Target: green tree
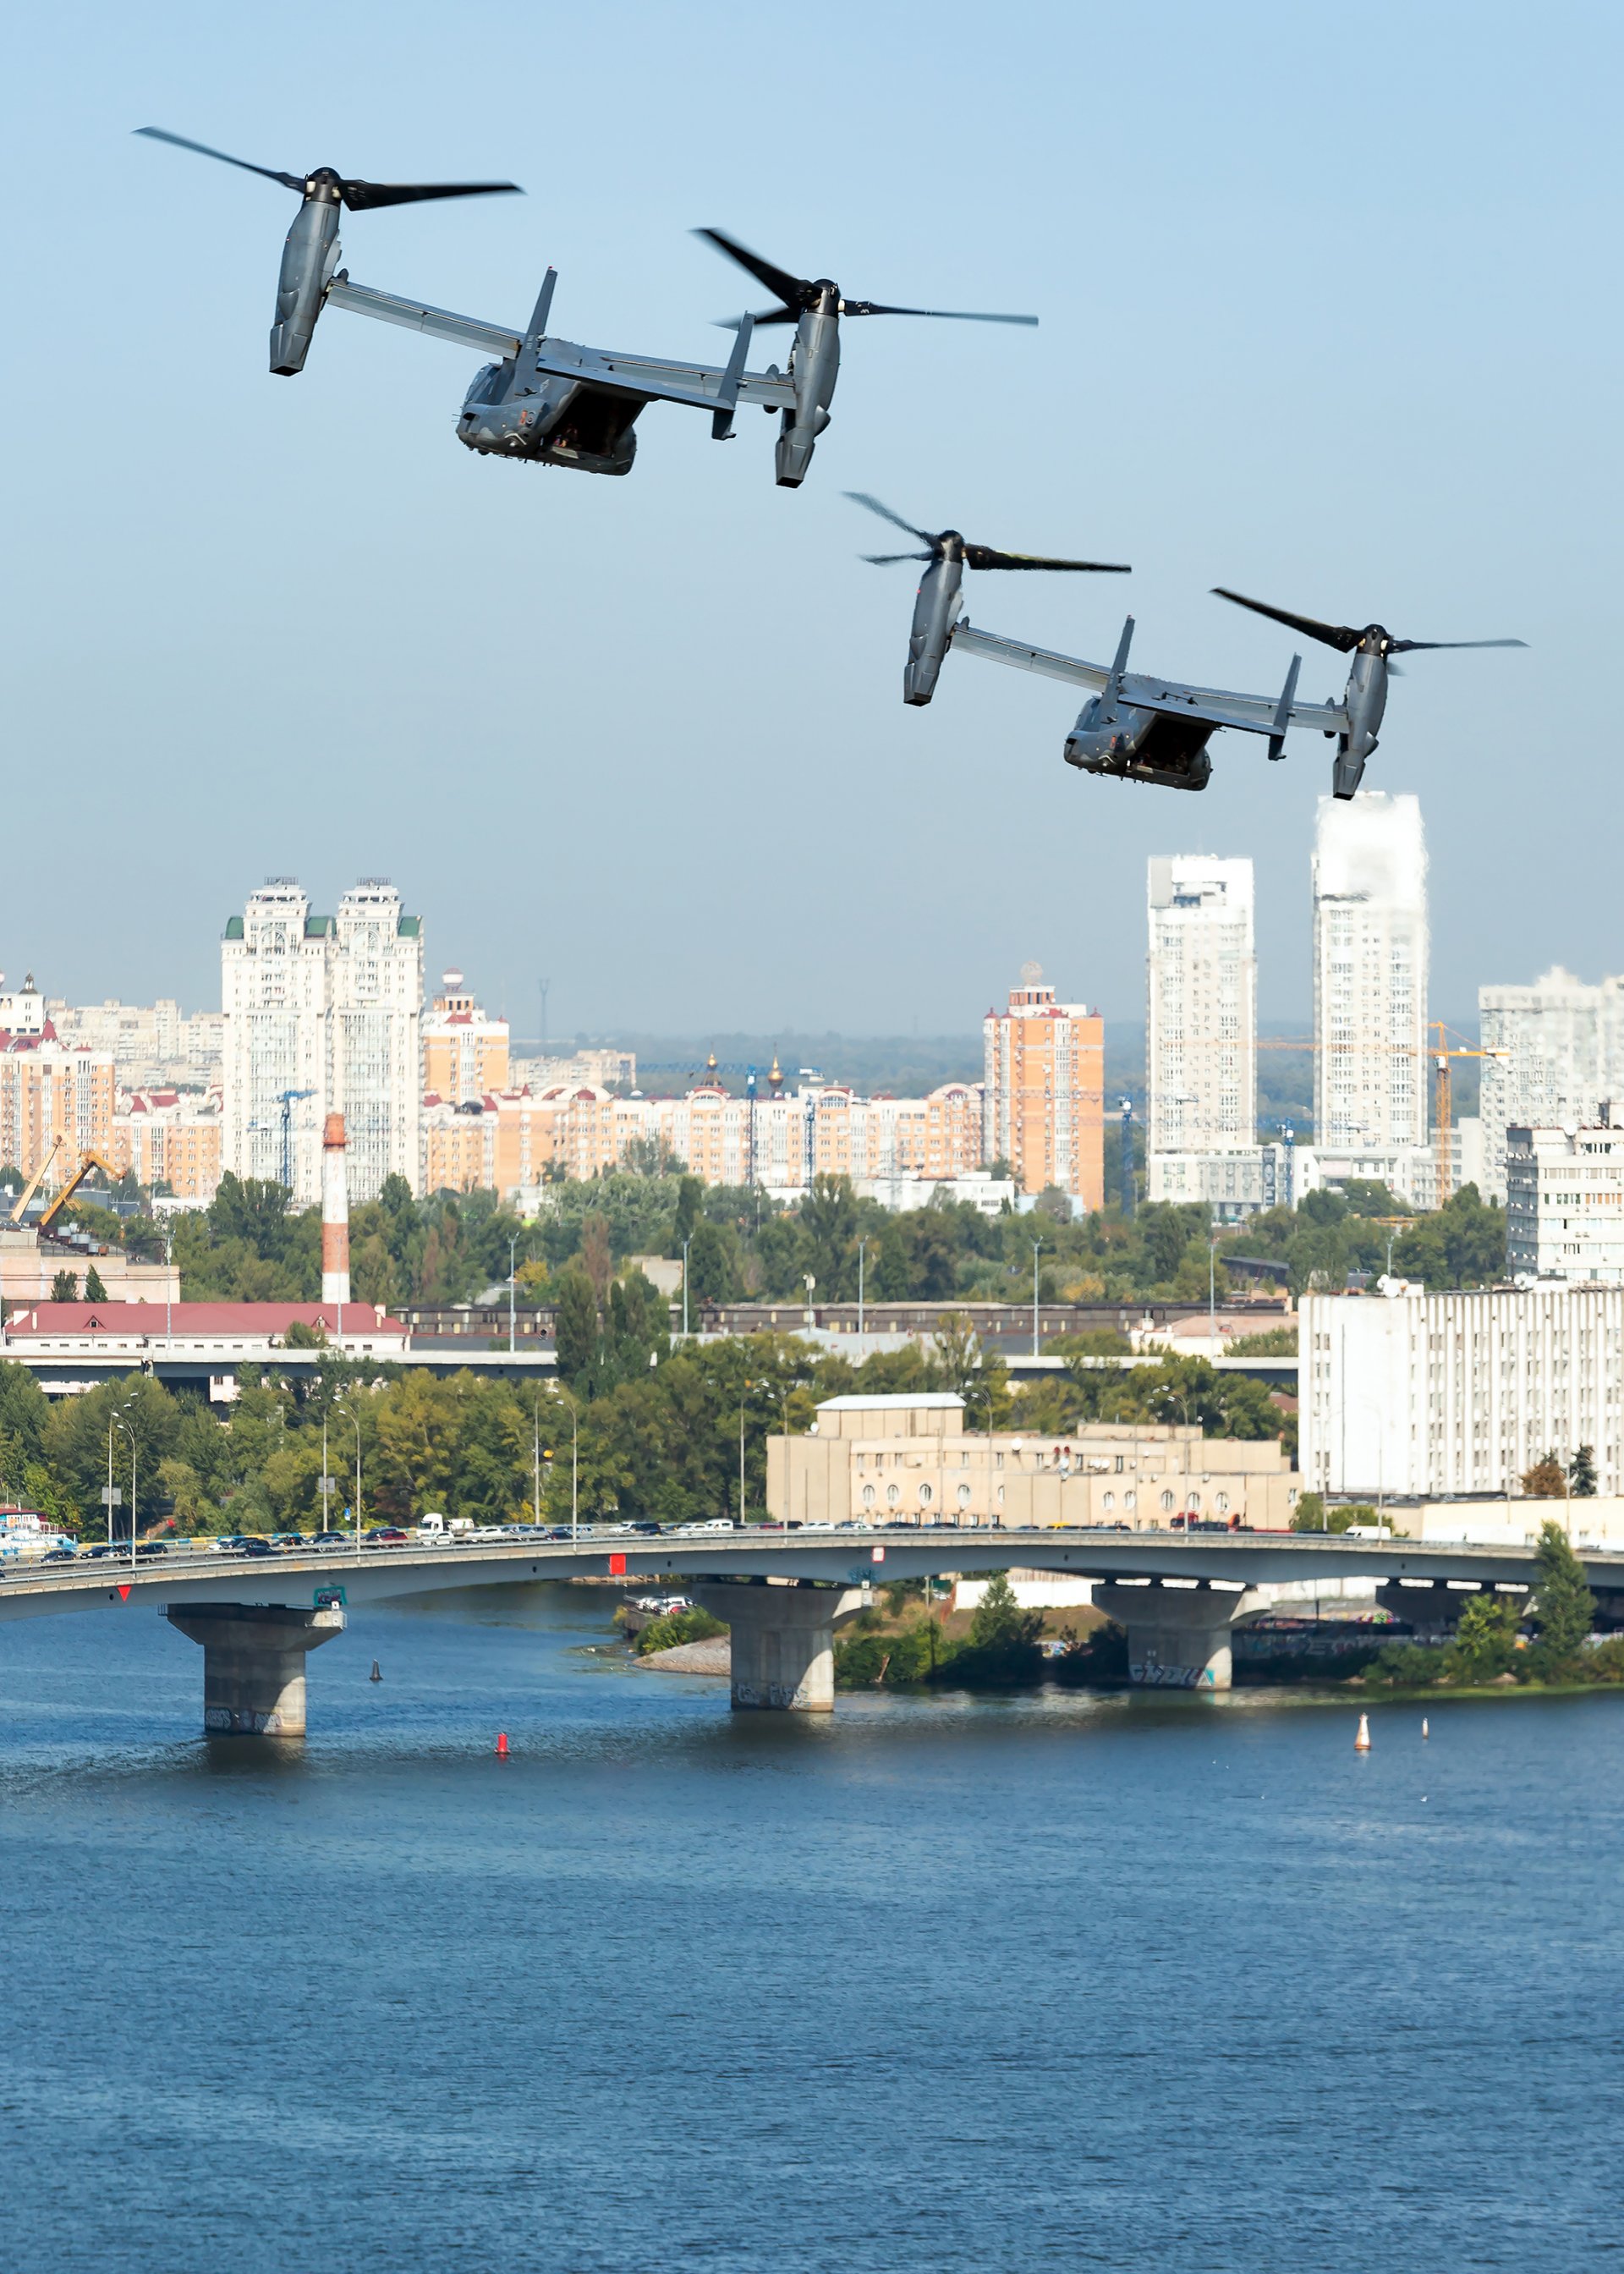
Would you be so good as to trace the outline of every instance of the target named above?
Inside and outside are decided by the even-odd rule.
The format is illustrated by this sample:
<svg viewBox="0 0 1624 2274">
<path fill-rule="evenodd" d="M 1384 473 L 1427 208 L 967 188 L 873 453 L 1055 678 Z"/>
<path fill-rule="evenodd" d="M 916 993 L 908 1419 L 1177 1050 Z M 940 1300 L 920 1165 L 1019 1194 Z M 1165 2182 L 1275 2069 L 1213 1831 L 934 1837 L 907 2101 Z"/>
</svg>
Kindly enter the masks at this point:
<svg viewBox="0 0 1624 2274">
<path fill-rule="evenodd" d="M 858 1235 L 858 1205 L 850 1176 L 820 1173 L 815 1176 L 799 1212 L 808 1245 L 808 1268 L 816 1279 L 816 1292 L 825 1302 L 846 1299 L 855 1286 L 855 1244 Z"/>
<path fill-rule="evenodd" d="M 106 1288 L 94 1263 L 87 1268 L 83 1297 L 87 1303 L 104 1304 L 109 1300 Z"/>
<path fill-rule="evenodd" d="M 671 1247 L 667 1252 L 676 1257 L 681 1254 L 683 1243 L 690 1239 L 701 1215 L 704 1189 L 702 1179 L 688 1173 L 681 1177 L 678 1184 L 676 1206 Z"/>
<path fill-rule="evenodd" d="M 50 1299 L 53 1302 L 71 1303 L 79 1300 L 79 1282 L 77 1274 L 66 1269 L 59 1269 L 53 1276 Z"/>
<path fill-rule="evenodd" d="M 571 1265 L 560 1279 L 555 1319 L 555 1340 L 558 1371 L 565 1382 L 590 1395 L 590 1381 L 599 1356 L 599 1321 L 597 1303 L 590 1281 L 579 1265 Z"/>
<path fill-rule="evenodd" d="M 688 1262 L 688 1276 L 690 1308 L 696 1304 L 730 1302 L 738 1299 L 742 1291 L 737 1237 L 732 1228 L 703 1220 L 695 1226 L 691 1236 Z"/>
<path fill-rule="evenodd" d="M 1463 1608 L 1455 1636 L 1444 1653 L 1444 1672 L 1448 1679 L 1470 1685 L 1488 1683 L 1511 1669 L 1517 1655 L 1517 1636 L 1522 1610 L 1519 1600 L 1487 1593 L 1470 1597 Z"/>
<path fill-rule="evenodd" d="M 1578 1448 L 1568 1467 L 1568 1487 L 1573 1498 L 1589 1498 L 1596 1496 L 1598 1481 L 1592 1446 L 1586 1444 Z"/>
<path fill-rule="evenodd" d="M 1006 1573 L 1000 1571 L 991 1577 L 971 1619 L 970 1641 L 977 1648 L 1022 1646 L 1034 1645 L 1043 1628 L 1042 1612 L 1021 1608 Z"/>
<path fill-rule="evenodd" d="M 1539 1632 L 1529 1655 L 1533 1671 L 1543 1680 L 1571 1679 L 1582 1671 L 1581 1660 L 1595 1622 L 1596 1604 L 1583 1568 L 1560 1524 L 1549 1518 L 1542 1525 L 1534 1559 L 1535 1578 L 1533 1599 Z"/>
<path fill-rule="evenodd" d="M 1316 1491 L 1308 1490 L 1301 1493 L 1290 1523 L 1290 1529 L 1297 1532 L 1321 1532 L 1328 1528 L 1323 1495 Z"/>
</svg>

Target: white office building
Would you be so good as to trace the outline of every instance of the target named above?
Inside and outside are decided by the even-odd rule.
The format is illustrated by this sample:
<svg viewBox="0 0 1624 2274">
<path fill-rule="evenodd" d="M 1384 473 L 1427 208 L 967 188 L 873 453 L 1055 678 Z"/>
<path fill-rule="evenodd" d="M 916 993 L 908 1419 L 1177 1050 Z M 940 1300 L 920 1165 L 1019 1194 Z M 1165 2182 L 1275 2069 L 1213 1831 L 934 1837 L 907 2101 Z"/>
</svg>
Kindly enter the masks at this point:
<svg viewBox="0 0 1624 2274">
<path fill-rule="evenodd" d="M 1419 802 L 1414 795 L 1362 791 L 1350 801 L 1320 799 L 1312 863 L 1315 1076 L 1315 1148 L 1322 1157 L 1387 1156 L 1424 1149 L 1427 1140 L 1425 1031 L 1428 975 L 1426 856 Z"/>
<path fill-rule="evenodd" d="M 329 1111 L 345 1115 L 350 1199 L 373 1199 L 392 1172 L 418 1188 L 423 949 L 420 919 L 403 911 L 398 892 L 383 879 L 365 879 L 343 895 L 335 916 L 312 914 L 308 896 L 295 880 L 280 877 L 249 896 L 244 915 L 229 919 L 222 945 L 223 1166 L 240 1175 L 288 1183 L 299 1207 L 320 1200 L 321 1131 Z"/>
<path fill-rule="evenodd" d="M 1624 1129 L 1608 1124 L 1590 1127 L 1539 1128 L 1512 1126 L 1506 1133 L 1507 1266 L 1512 1274 L 1568 1281 L 1624 1285 Z"/>
<path fill-rule="evenodd" d="M 1147 876 L 1147 1198 L 1191 1197 L 1189 1181 L 1203 1182 L 1207 1171 L 1190 1165 L 1202 1156 L 1256 1155 L 1256 976 L 1253 868 L 1250 860 L 1180 855 L 1150 859 Z M 1177 1193 L 1162 1189 L 1169 1180 L 1181 1187 Z"/>
<path fill-rule="evenodd" d="M 1478 990 L 1482 1048 L 1501 1054 L 1483 1061 L 1480 1114 L 1484 1127 L 1485 1194 L 1507 1200 L 1507 1131 L 1512 1127 L 1554 1129 L 1590 1126 L 1601 1119 L 1603 1105 L 1624 1099 L 1624 978 L 1612 977 L 1590 985 L 1558 966 L 1530 986 L 1490 986 Z"/>
<path fill-rule="evenodd" d="M 1403 1282 L 1383 1282 L 1384 1293 L 1363 1297 L 1310 1293 L 1301 1299 L 1299 1332 L 1300 1463 L 1305 1487 L 1324 1493 L 1374 1499 L 1516 1493 L 1522 1475 L 1551 1451 L 1566 1465 L 1583 1445 L 1591 1448 L 1601 1495 L 1624 1490 L 1620 1450 L 1624 1387 L 1624 1287 L 1584 1287 L 1553 1282 L 1433 1294 Z"/>
</svg>

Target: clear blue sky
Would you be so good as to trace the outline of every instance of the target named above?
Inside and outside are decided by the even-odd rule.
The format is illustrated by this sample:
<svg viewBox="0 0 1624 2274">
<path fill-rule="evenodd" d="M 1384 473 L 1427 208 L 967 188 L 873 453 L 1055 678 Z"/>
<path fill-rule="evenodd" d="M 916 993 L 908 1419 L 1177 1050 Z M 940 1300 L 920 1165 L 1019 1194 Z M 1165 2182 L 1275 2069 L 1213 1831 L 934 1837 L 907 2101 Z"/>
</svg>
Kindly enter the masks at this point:
<svg viewBox="0 0 1624 2274">
<path fill-rule="evenodd" d="M 1026 4 L 471 10 L 408 0 L 325 11 L 96 2 L 21 19 L 10 45 L 9 740 L 0 968 L 75 996 L 217 1001 L 220 927 L 265 874 L 295 872 L 326 906 L 359 873 L 391 875 L 425 917 L 429 949 L 525 1024 L 546 973 L 553 1028 L 951 1029 L 973 1022 L 1027 956 L 1115 1020 L 1141 1014 L 1146 855 L 1195 848 L 1257 858 L 1265 1015 L 1307 1010 L 1307 852 L 1330 745 L 1297 736 L 1283 767 L 1231 736 L 1200 799 L 1080 779 L 1060 764 L 1071 691 L 959 658 L 923 713 L 899 702 L 910 572 L 861 566 L 880 530 L 840 494 L 873 488 L 913 518 L 1008 546 L 1132 561 L 1132 579 L 972 579 L 976 621 L 1099 657 L 1132 606 L 1145 663 L 1225 686 L 1275 688 L 1291 636 L 1205 596 L 1214 583 L 1415 637 L 1523 636 L 1530 653 L 1413 659 L 1367 780 L 1421 794 L 1432 849 L 1435 1005 L 1449 1014 L 1560 958 L 1590 975 L 1624 965 L 1618 891 L 1620 10 L 1602 4 Z M 718 357 L 744 282 L 686 230 L 707 222 L 861 297 L 1040 312 L 1040 331 L 886 321 L 849 325 L 834 421 L 800 493 L 773 487 L 770 421 L 752 411 L 720 448 L 697 413 L 650 409 L 633 475 L 616 482 L 472 458 L 453 439 L 470 354 L 330 312 L 299 380 L 267 375 L 266 342 L 289 194 L 131 135 L 149 122 L 295 171 L 321 162 L 382 179 L 511 175 L 528 197 L 348 216 L 344 259 L 357 279 L 515 323 L 555 263 L 554 329 L 602 345 Z M 1339 689 L 1341 659 L 1309 649 L 1304 692 Z"/>
</svg>

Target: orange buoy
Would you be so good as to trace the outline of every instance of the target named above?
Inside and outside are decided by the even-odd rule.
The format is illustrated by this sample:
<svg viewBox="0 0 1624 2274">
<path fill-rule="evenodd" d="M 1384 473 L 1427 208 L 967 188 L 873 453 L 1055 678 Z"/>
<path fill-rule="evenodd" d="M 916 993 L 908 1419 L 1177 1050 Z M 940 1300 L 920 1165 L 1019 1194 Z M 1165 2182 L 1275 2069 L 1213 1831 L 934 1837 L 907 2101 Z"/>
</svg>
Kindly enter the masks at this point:
<svg viewBox="0 0 1624 2274">
<path fill-rule="evenodd" d="M 1367 1714 L 1361 1713 L 1355 1741 L 1355 1751 L 1367 1752 L 1372 1750 L 1372 1741 L 1369 1729 Z"/>
<path fill-rule="evenodd" d="M 508 1758 L 509 1751 L 508 1734 L 504 1731 L 499 1733 L 495 1751 L 498 1758 Z"/>
</svg>

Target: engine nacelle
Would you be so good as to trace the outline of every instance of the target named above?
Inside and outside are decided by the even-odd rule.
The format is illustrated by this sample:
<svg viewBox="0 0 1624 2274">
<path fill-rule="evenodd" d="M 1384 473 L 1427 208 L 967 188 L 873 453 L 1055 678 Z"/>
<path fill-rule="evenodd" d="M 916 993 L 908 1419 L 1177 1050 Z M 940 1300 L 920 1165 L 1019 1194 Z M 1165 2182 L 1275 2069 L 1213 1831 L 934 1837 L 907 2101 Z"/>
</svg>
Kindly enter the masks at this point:
<svg viewBox="0 0 1624 2274">
<path fill-rule="evenodd" d="M 276 375 L 296 375 L 303 370 L 339 251 L 340 207 L 335 196 L 307 195 L 285 239 L 279 279 L 275 320 L 270 335 L 270 371 Z"/>
</svg>

